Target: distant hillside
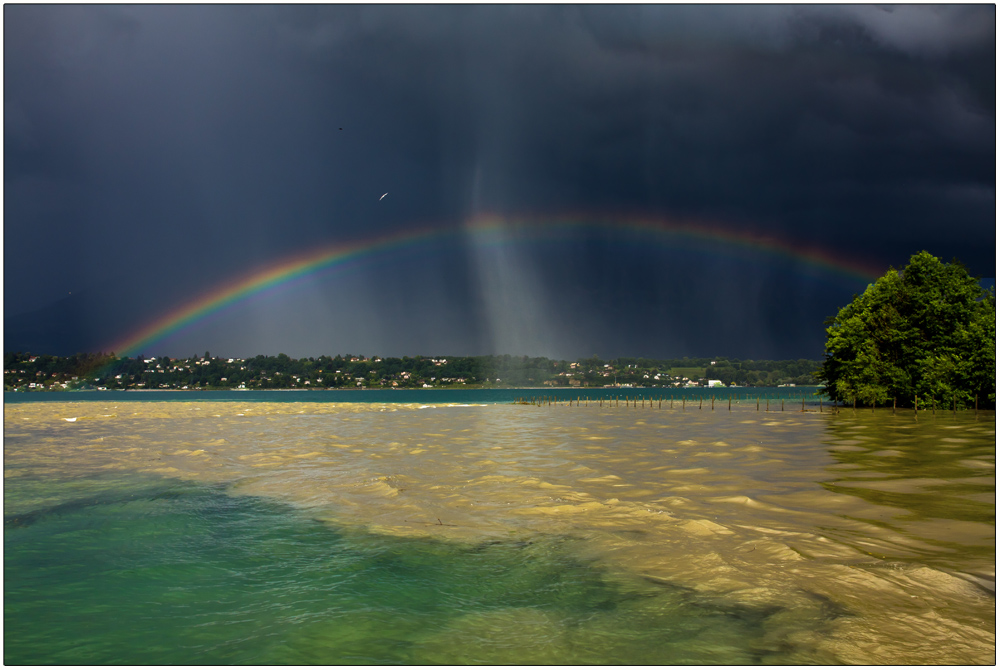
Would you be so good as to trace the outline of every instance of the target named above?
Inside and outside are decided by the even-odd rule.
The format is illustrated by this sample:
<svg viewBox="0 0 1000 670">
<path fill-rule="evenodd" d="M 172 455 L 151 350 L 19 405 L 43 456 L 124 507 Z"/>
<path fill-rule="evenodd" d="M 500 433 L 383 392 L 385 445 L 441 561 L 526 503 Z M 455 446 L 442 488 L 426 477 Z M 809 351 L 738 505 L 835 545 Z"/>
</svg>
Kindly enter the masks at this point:
<svg viewBox="0 0 1000 670">
<path fill-rule="evenodd" d="M 61 357 L 23 353 L 7 353 L 4 364 L 4 386 L 6 390 L 140 389 L 292 389 L 471 387 L 630 387 L 665 388 L 708 385 L 710 380 L 718 380 L 725 385 L 776 386 L 781 384 L 814 385 L 819 360 L 758 361 L 718 358 L 657 360 L 641 358 L 620 358 L 605 360 L 594 357 L 570 361 L 522 356 L 425 357 L 384 358 L 343 355 L 293 359 L 283 354 L 242 359 L 211 357 L 207 351 L 205 356 L 182 359 L 160 358 L 122 358 L 100 354 L 83 354 Z"/>
</svg>

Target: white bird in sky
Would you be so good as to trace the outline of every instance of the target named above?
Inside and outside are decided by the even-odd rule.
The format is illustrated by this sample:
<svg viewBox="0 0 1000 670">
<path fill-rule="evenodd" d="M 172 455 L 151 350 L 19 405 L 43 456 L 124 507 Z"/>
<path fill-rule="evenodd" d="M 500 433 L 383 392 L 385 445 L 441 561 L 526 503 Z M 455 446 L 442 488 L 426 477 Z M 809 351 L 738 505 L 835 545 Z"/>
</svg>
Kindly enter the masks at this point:
<svg viewBox="0 0 1000 670">
<path fill-rule="evenodd" d="M 380 201 L 389 194 L 386 192 L 379 198 L 379 202 Z"/>
</svg>

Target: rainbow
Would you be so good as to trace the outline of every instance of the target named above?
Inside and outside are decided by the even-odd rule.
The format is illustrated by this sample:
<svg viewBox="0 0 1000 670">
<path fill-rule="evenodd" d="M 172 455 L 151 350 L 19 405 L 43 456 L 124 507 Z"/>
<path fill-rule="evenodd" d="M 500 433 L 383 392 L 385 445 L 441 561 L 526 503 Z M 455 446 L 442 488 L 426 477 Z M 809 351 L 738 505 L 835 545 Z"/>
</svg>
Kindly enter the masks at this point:
<svg viewBox="0 0 1000 670">
<path fill-rule="evenodd" d="M 293 285 L 325 270 L 342 267 L 396 250 L 469 235 L 476 243 L 499 244 L 559 235 L 566 231 L 583 230 L 627 234 L 660 242 L 679 241 L 709 242 L 733 249 L 743 249 L 768 258 L 788 258 L 823 272 L 866 283 L 881 275 L 882 271 L 856 261 L 835 256 L 824 250 L 772 237 L 711 224 L 636 217 L 627 219 L 586 216 L 532 217 L 507 218 L 495 215 L 481 215 L 458 227 L 422 227 L 353 242 L 337 244 L 289 256 L 275 263 L 261 267 L 220 284 L 113 343 L 107 350 L 122 356 L 132 356 L 174 334 L 197 323 L 222 310 L 269 291 Z"/>
</svg>

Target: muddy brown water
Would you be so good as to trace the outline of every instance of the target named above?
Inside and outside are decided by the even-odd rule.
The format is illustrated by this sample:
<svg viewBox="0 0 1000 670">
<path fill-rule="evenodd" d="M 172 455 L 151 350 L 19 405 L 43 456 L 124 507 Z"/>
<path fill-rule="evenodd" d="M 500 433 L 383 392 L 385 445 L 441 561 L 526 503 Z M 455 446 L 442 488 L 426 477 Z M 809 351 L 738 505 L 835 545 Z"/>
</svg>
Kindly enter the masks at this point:
<svg viewBox="0 0 1000 670">
<path fill-rule="evenodd" d="M 995 415 L 991 412 L 930 413 L 757 411 L 753 405 L 711 410 L 574 405 L 467 405 L 162 402 L 106 404 L 71 402 L 5 405 L 5 517 L 10 518 L 72 498 L 74 478 L 112 472 L 131 472 L 225 485 L 229 495 L 261 496 L 290 504 L 329 524 L 388 535 L 473 543 L 561 535 L 581 540 L 579 550 L 608 568 L 652 584 L 667 583 L 756 608 L 781 607 L 800 620 L 787 623 L 807 662 L 867 664 L 974 664 L 995 663 Z M 815 615 L 815 628 L 800 624 Z"/>
</svg>

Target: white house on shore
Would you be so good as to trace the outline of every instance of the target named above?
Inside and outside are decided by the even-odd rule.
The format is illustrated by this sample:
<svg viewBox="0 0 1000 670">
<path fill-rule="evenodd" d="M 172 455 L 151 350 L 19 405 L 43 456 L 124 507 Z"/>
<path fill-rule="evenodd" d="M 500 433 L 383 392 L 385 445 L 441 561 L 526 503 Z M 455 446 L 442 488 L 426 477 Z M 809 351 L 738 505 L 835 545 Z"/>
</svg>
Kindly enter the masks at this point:
<svg viewBox="0 0 1000 670">
<path fill-rule="evenodd" d="M 721 380 L 709 379 L 708 382 L 708 387 L 720 387 L 724 386 L 723 382 Z"/>
</svg>

